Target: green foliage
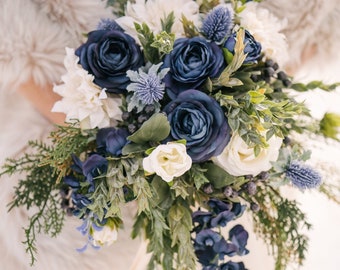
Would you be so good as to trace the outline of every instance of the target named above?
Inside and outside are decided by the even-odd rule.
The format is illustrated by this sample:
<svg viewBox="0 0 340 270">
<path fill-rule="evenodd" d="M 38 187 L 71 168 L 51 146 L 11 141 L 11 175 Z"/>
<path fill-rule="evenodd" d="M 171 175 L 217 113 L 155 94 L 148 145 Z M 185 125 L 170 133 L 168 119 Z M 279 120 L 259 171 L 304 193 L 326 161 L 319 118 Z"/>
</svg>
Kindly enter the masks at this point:
<svg viewBox="0 0 340 270">
<path fill-rule="evenodd" d="M 168 218 L 169 222 L 172 242 L 171 245 L 172 247 L 177 246 L 178 251 L 177 260 L 177 265 L 176 269 L 180 269 L 184 270 L 189 269 L 195 269 L 195 264 L 196 258 L 193 247 L 191 241 L 191 231 L 193 227 L 190 208 L 186 201 L 178 199 L 169 210 Z"/>
<path fill-rule="evenodd" d="M 302 83 L 295 83 L 291 85 L 291 89 L 293 89 L 300 92 L 305 92 L 310 90 L 321 89 L 325 91 L 331 91 L 335 90 L 339 85 L 340 87 L 340 83 L 328 84 L 326 84 L 321 81 L 312 81 L 306 84 Z"/>
<path fill-rule="evenodd" d="M 258 213 L 253 213 L 254 225 L 254 230 L 271 248 L 271 252 L 276 258 L 275 270 L 284 270 L 290 262 L 294 262 L 301 265 L 306 255 L 308 244 L 308 237 L 300 231 L 304 229 L 310 229 L 311 225 L 306 221 L 306 217 L 304 213 L 302 213 L 295 201 L 290 201 L 284 198 L 273 188 L 267 185 L 260 185 L 254 199 L 261 209 Z"/>
<path fill-rule="evenodd" d="M 9 204 L 9 210 L 19 207 L 26 207 L 26 209 L 34 208 L 34 213 L 30 218 L 28 227 L 24 228 L 26 240 L 23 242 L 26 246 L 26 251 L 30 256 L 32 266 L 36 260 L 36 237 L 39 233 L 43 232 L 53 237 L 57 236 L 62 230 L 64 219 L 64 213 L 60 206 L 61 201 L 59 196 L 53 192 L 56 187 L 57 175 L 54 168 L 47 164 L 40 163 L 48 156 L 53 149 L 40 142 L 30 142 L 29 144 L 34 151 L 30 154 L 26 153 L 23 157 L 16 159 L 9 159 L 3 168 L 4 170 L 0 175 L 1 176 L 6 174 L 10 175 L 18 173 L 24 173 L 23 179 L 19 181 L 18 185 L 14 189 L 15 194 L 13 199 Z"/>
<path fill-rule="evenodd" d="M 326 137 L 333 138 L 331 139 L 339 140 L 340 128 L 340 115 L 335 113 L 326 113 L 320 122 L 320 130 L 322 134 Z"/>
<path fill-rule="evenodd" d="M 207 178 L 212 185 L 216 188 L 218 189 L 232 184 L 236 182 L 237 178 L 229 174 L 224 170 L 218 166 L 213 163 L 206 163 L 201 167 L 206 170 L 204 173 Z"/>
<path fill-rule="evenodd" d="M 57 126 L 56 130 L 51 132 L 50 135 L 51 142 L 53 146 L 46 154 L 45 158 L 41 159 L 41 163 L 48 165 L 54 168 L 54 172 L 58 174 L 57 182 L 59 182 L 66 174 L 69 169 L 70 164 L 72 159 L 71 158 L 72 155 L 78 155 L 85 151 L 91 151 L 91 144 L 95 139 L 96 130 L 89 130 L 83 131 L 77 127 L 73 125 L 67 126 Z"/>
<path fill-rule="evenodd" d="M 155 40 L 151 45 L 153 47 L 158 49 L 161 59 L 165 54 L 169 54 L 173 49 L 174 42 L 175 38 L 175 35 L 172 33 L 168 33 L 164 31 L 159 34 L 156 35 Z"/>
<path fill-rule="evenodd" d="M 203 14 L 207 13 L 216 6 L 220 4 L 220 1 L 218 0 L 202 0 L 200 4 L 199 11 L 200 9 L 200 13 L 205 13 Z"/>
<path fill-rule="evenodd" d="M 187 38 L 191 38 L 199 35 L 199 32 L 194 23 L 186 18 L 183 14 L 181 20 L 182 22 L 185 35 Z"/>
<path fill-rule="evenodd" d="M 161 113 L 158 113 L 153 115 L 145 122 L 143 124 L 136 132 L 128 137 L 128 140 L 138 144 L 146 144 L 150 142 L 156 142 L 161 141 L 167 137 L 169 135 L 170 131 L 170 125 L 165 115 Z"/>
<path fill-rule="evenodd" d="M 229 63 L 217 79 L 213 80 L 213 86 L 218 87 L 224 86 L 225 87 L 230 87 L 239 86 L 243 84 L 243 82 L 239 79 L 235 77 L 233 77 L 233 74 L 241 67 L 243 63 L 246 58 L 246 54 L 244 52 L 244 33 L 245 33 L 243 29 L 240 29 L 237 33 L 235 46 L 234 49 L 234 55 L 230 63 L 230 53 L 229 55 L 225 48 L 224 53 L 226 60 Z"/>
<path fill-rule="evenodd" d="M 171 33 L 171 30 L 173 25 L 175 21 L 175 16 L 173 10 L 169 15 L 164 18 L 164 21 L 162 18 L 161 22 L 162 30 L 169 34 Z"/>
<path fill-rule="evenodd" d="M 137 31 L 138 35 L 138 37 L 143 48 L 143 52 L 146 60 L 156 65 L 159 61 L 160 57 L 158 49 L 156 47 L 152 46 L 156 40 L 154 34 L 148 26 L 147 24 L 143 23 L 141 25 L 137 23 L 134 23 L 136 31 Z"/>
</svg>

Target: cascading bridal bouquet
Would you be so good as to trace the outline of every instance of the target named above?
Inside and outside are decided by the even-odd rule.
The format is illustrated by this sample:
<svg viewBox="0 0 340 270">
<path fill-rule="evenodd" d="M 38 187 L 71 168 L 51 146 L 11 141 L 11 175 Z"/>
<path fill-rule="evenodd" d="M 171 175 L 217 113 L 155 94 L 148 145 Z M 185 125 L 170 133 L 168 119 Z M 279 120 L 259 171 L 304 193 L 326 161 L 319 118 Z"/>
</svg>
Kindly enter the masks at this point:
<svg viewBox="0 0 340 270">
<path fill-rule="evenodd" d="M 76 49 L 67 48 L 65 60 L 66 73 L 62 78 L 62 82 L 53 89 L 63 98 L 55 104 L 53 111 L 66 113 L 66 125 L 57 127 L 50 135 L 50 142 L 30 141 L 31 151 L 17 160 L 9 159 L 1 175 L 25 172 L 26 176 L 18 185 L 10 207 L 36 207 L 37 212 L 31 218 L 29 227 L 25 229 L 27 249 L 34 263 L 36 234 L 43 231 L 54 236 L 58 234 L 67 215 L 75 215 L 82 224 L 79 229 L 84 235 L 85 250 L 89 245 L 96 248 L 114 243 L 124 222 L 121 211 L 125 203 L 135 201 L 137 210 L 132 237 L 143 236 L 148 240 L 148 252 L 152 253 L 149 268 L 153 269 L 160 263 L 164 269 L 195 269 L 198 262 L 205 269 L 245 269 L 244 263 L 231 261 L 230 257 L 247 254 L 248 232 L 237 221 L 247 208 L 254 216 L 255 232 L 273 247 L 277 269 L 284 269 L 290 261 L 303 262 L 308 238 L 298 230 L 309 225 L 296 203 L 281 197 L 279 187 L 283 185 L 293 185 L 302 190 L 321 186 L 321 175 L 305 164 L 310 153 L 294 140 L 294 133 L 330 135 L 329 130 L 323 129 L 328 118 L 324 118 L 321 126 L 309 114 L 304 104 L 295 102 L 290 90 L 306 91 L 313 88 L 334 89 L 336 85 L 327 86 L 317 81 L 307 84 L 295 83 L 278 65 L 288 56 L 280 22 L 268 12 L 257 13 L 257 3 L 246 1 L 221 1 L 161 0 L 127 2 L 122 16 L 115 20 L 105 19 L 100 22 L 97 29 L 87 34 L 85 43 Z M 227 234 L 220 229 L 228 224 L 233 225 Z M 263 20 L 263 24 L 251 24 L 252 18 Z"/>
</svg>

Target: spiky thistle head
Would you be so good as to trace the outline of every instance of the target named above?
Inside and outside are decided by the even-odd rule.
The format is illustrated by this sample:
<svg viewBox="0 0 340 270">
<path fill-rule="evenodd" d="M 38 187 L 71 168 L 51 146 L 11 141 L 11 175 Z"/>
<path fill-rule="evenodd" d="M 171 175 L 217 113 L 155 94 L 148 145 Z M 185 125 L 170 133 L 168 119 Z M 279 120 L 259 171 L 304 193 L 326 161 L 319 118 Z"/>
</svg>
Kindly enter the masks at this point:
<svg viewBox="0 0 340 270">
<path fill-rule="evenodd" d="M 291 180 L 292 184 L 302 190 L 314 188 L 318 187 L 321 183 L 322 181 L 321 177 L 319 173 L 309 166 L 300 162 L 296 161 L 291 161 L 287 167 L 286 170 L 286 174 L 287 178 Z"/>
<path fill-rule="evenodd" d="M 222 42 L 224 38 L 230 34 L 233 27 L 233 16 L 234 18 L 233 10 L 227 5 L 218 5 L 209 12 L 203 22 L 202 29 L 201 29 L 203 34 L 207 39 L 218 43 Z"/>
</svg>

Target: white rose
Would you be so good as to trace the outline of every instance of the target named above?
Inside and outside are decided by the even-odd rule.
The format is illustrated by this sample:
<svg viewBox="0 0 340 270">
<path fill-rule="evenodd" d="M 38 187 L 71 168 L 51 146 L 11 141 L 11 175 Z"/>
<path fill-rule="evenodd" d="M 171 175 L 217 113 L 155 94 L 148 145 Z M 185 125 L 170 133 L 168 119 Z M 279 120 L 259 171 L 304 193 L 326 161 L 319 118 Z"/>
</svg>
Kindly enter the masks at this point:
<svg viewBox="0 0 340 270">
<path fill-rule="evenodd" d="M 93 237 L 92 244 L 95 246 L 108 246 L 112 244 L 117 241 L 118 233 L 116 228 L 115 227 L 111 228 L 111 226 L 107 225 L 105 225 L 105 226 L 100 229 L 102 230 L 99 230 L 93 229 L 92 234 L 92 239 Z"/>
<path fill-rule="evenodd" d="M 152 151 L 152 153 L 147 157 L 143 159 L 143 167 L 146 172 L 150 174 L 156 173 L 158 175 L 166 182 L 171 182 L 174 177 L 178 177 L 182 175 L 191 168 L 192 161 L 189 155 L 187 154 L 185 145 L 180 143 L 170 142 L 165 145 L 160 145 Z"/>
<path fill-rule="evenodd" d="M 268 141 L 268 148 L 262 148 L 258 156 L 255 156 L 253 148 L 249 147 L 239 135 L 235 133 L 226 147 L 223 151 L 219 156 L 213 158 L 213 162 L 225 170 L 230 174 L 234 176 L 251 175 L 255 176 L 264 171 L 268 171 L 272 166 L 272 162 L 275 162 L 277 159 L 279 154 L 279 150 L 282 144 L 282 139 L 276 136 L 272 136 Z"/>
</svg>

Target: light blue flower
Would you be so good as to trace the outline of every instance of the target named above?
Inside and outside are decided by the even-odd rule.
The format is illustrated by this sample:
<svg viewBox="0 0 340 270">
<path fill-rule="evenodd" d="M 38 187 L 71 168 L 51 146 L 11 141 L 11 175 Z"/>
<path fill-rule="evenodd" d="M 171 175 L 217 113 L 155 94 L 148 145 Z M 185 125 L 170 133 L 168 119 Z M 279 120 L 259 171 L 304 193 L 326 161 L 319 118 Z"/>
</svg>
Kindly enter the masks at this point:
<svg viewBox="0 0 340 270">
<path fill-rule="evenodd" d="M 217 43 L 222 42 L 224 38 L 225 38 L 230 34 L 233 27 L 233 10 L 225 5 L 219 5 L 209 12 L 203 22 L 202 29 L 201 29 L 203 33 L 206 38 Z"/>
<path fill-rule="evenodd" d="M 157 107 L 159 101 L 163 98 L 165 90 L 165 86 L 162 81 L 165 76 L 169 70 L 169 68 L 165 68 L 158 72 L 159 68 L 163 64 L 162 62 L 156 65 L 147 65 L 138 69 L 138 72 L 130 70 L 127 73 L 127 75 L 130 79 L 133 82 L 127 86 L 127 90 L 134 93 L 128 100 L 128 111 L 130 111 L 136 107 L 138 112 L 139 112 L 147 105 L 153 104 Z"/>
<path fill-rule="evenodd" d="M 300 189 L 304 189 L 302 190 L 318 187 L 321 183 L 321 177 L 319 173 L 314 170 L 310 167 L 306 165 L 296 161 L 292 161 L 288 166 L 286 169 L 286 176 L 291 180 L 292 184 Z"/>
</svg>

